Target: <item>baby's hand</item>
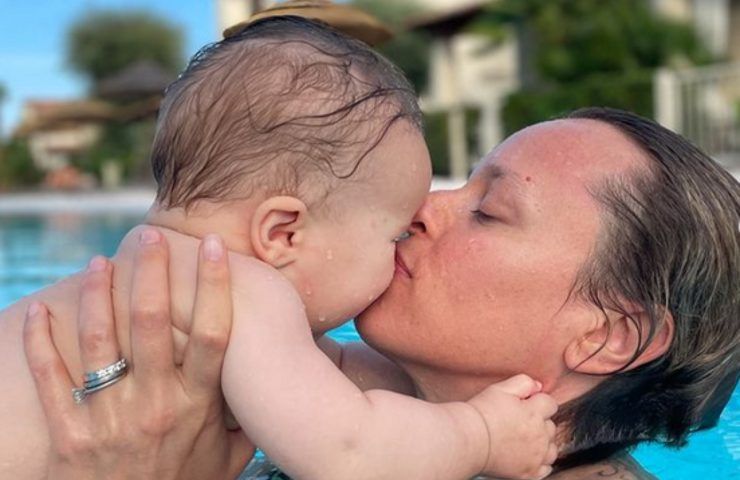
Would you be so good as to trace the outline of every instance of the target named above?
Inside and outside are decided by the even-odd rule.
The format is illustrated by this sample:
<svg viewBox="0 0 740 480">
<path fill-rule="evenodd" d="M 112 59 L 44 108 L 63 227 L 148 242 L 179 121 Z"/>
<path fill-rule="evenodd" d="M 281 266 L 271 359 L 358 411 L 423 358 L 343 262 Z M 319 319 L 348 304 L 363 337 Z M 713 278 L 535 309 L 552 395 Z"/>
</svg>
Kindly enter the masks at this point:
<svg viewBox="0 0 740 480">
<path fill-rule="evenodd" d="M 540 393 L 541 385 L 526 375 L 518 375 L 493 385 L 471 399 L 468 403 L 479 411 L 486 423 L 490 440 L 488 459 L 482 473 L 491 476 L 516 479 L 540 479 L 550 474 L 557 455 L 557 447 L 555 443 L 555 425 L 550 419 L 557 411 L 558 405 L 548 394 Z"/>
</svg>

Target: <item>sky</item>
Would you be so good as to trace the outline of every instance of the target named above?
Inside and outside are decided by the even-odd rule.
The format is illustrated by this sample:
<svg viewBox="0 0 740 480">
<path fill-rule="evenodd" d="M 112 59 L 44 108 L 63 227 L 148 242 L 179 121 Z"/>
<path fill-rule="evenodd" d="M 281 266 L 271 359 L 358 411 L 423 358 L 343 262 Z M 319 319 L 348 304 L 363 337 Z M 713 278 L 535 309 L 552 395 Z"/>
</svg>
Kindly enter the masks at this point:
<svg viewBox="0 0 740 480">
<path fill-rule="evenodd" d="M 71 23 L 90 9 L 144 9 L 160 15 L 182 28 L 185 38 L 185 54 L 189 57 L 205 44 L 217 39 L 216 7 L 214 0 L 0 0 L 0 82 L 7 91 L 8 97 L 3 104 L 0 118 L 3 133 L 7 135 L 19 121 L 23 103 L 29 99 L 67 99 L 84 97 L 87 87 L 83 79 L 71 71 L 65 64 L 65 44 L 66 32 Z"/>
</svg>

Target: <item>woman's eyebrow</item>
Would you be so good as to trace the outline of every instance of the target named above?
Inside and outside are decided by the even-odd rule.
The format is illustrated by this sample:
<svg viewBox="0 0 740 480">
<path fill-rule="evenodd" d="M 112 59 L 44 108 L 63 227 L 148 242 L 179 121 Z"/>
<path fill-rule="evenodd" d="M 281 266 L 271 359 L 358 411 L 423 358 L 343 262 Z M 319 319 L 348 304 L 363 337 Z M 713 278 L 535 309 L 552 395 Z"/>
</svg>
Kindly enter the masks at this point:
<svg viewBox="0 0 740 480">
<path fill-rule="evenodd" d="M 517 211 L 522 210 L 527 210 L 529 201 L 528 198 L 528 190 L 524 188 L 525 182 L 519 174 L 507 168 L 497 164 L 492 164 L 487 167 L 484 173 L 485 178 L 488 182 L 489 186 L 499 182 L 498 181 L 506 179 L 506 186 L 501 185 L 506 190 L 505 202 Z"/>
<path fill-rule="evenodd" d="M 512 182 L 518 189 L 522 187 L 524 182 L 521 176 L 517 173 L 507 168 L 497 164 L 492 164 L 486 168 L 484 175 L 488 182 L 492 182 L 503 179 L 510 179 Z"/>
<path fill-rule="evenodd" d="M 500 179 L 506 177 L 510 172 L 506 169 L 497 164 L 493 164 L 488 167 L 486 172 L 486 176 L 489 181 Z"/>
</svg>

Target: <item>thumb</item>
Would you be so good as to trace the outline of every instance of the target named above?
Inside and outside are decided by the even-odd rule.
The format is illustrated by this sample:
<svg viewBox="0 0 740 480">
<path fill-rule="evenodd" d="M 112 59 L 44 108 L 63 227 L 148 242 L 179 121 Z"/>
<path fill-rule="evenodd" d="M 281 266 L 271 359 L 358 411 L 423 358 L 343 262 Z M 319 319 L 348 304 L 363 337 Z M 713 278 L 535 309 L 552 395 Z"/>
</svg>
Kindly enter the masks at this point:
<svg viewBox="0 0 740 480">
<path fill-rule="evenodd" d="M 541 391 L 542 387 L 541 383 L 537 382 L 527 375 L 521 374 L 495 384 L 491 386 L 509 394 L 520 398 L 521 399 L 525 399 Z"/>
</svg>

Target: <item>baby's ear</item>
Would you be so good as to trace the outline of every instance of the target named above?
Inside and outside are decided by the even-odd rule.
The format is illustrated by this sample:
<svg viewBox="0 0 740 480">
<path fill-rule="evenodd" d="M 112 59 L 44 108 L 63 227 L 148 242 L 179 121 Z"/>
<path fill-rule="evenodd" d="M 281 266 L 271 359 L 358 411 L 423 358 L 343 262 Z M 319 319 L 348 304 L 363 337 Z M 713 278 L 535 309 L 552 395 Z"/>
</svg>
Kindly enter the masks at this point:
<svg viewBox="0 0 740 480">
<path fill-rule="evenodd" d="M 304 202 L 294 197 L 286 196 L 275 196 L 267 199 L 258 206 L 252 218 L 250 229 L 250 238 L 255 255 L 259 259 L 279 269 L 289 265 L 296 260 L 299 248 L 305 236 L 305 228 L 307 213 L 307 208 Z"/>
</svg>

